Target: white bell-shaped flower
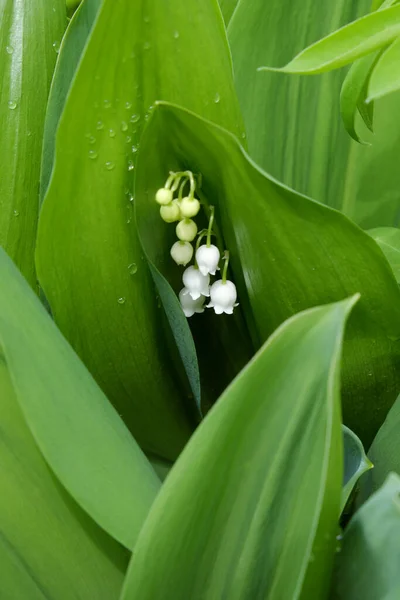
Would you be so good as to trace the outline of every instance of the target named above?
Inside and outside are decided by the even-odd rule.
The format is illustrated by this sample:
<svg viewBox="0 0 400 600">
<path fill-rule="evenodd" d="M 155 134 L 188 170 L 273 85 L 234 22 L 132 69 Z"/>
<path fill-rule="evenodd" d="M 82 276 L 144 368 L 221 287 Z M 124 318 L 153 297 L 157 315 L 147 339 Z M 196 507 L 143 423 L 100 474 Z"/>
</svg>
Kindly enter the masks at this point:
<svg viewBox="0 0 400 600">
<path fill-rule="evenodd" d="M 197 225 L 193 220 L 185 218 L 186 219 L 181 220 L 176 227 L 176 235 L 180 240 L 189 242 L 193 241 L 197 234 Z"/>
<path fill-rule="evenodd" d="M 210 302 L 206 307 L 214 308 L 215 314 L 220 314 L 224 313 L 229 314 L 233 314 L 233 308 L 239 304 L 236 303 L 237 293 L 235 284 L 228 280 L 224 282 L 223 280 L 218 280 L 210 287 Z"/>
<path fill-rule="evenodd" d="M 200 210 L 200 204 L 199 200 L 193 197 L 187 197 L 189 196 L 183 198 L 179 203 L 180 208 L 182 217 L 191 218 L 197 215 Z"/>
<path fill-rule="evenodd" d="M 186 269 L 183 274 L 182 280 L 184 285 L 186 289 L 186 293 L 190 295 L 193 300 L 197 300 L 201 295 L 209 297 L 210 293 L 209 288 L 210 283 L 210 279 L 209 275 L 203 275 L 196 267 L 192 266 Z"/>
<path fill-rule="evenodd" d="M 196 261 L 198 265 L 200 272 L 204 275 L 210 274 L 214 276 L 216 272 L 219 268 L 218 265 L 220 258 L 220 254 L 219 250 L 216 246 L 211 244 L 208 247 L 205 243 L 197 249 L 196 254 Z"/>
<path fill-rule="evenodd" d="M 180 241 L 176 241 L 173 245 L 170 252 L 171 256 L 176 263 L 176 264 L 185 266 L 191 261 L 193 254 L 193 246 L 188 242 Z"/>
<path fill-rule="evenodd" d="M 163 220 L 168 223 L 172 223 L 180 219 L 181 215 L 179 205 L 177 200 L 175 198 L 170 204 L 166 205 L 160 206 L 160 215 Z"/>
<path fill-rule="evenodd" d="M 179 298 L 183 312 L 187 318 L 191 317 L 196 313 L 203 313 L 205 309 L 204 308 L 205 297 L 201 294 L 197 299 L 193 299 L 186 287 L 179 292 Z"/>
<path fill-rule="evenodd" d="M 164 188 L 160 188 L 156 193 L 155 198 L 157 203 L 161 205 L 167 205 L 171 203 L 173 199 L 173 193 L 171 189 Z"/>
</svg>

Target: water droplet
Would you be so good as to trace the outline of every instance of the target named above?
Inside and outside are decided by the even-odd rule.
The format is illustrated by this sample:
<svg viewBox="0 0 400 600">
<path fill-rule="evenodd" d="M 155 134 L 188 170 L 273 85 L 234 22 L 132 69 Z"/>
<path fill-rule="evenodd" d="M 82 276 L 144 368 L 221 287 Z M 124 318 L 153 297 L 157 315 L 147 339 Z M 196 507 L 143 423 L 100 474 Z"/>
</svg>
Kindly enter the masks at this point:
<svg viewBox="0 0 400 600">
<path fill-rule="evenodd" d="M 117 135 L 116 134 L 115 130 L 111 129 L 109 131 L 109 135 L 112 139 L 113 138 Z"/>
<path fill-rule="evenodd" d="M 104 125 L 102 121 L 98 121 L 96 125 L 96 129 L 98 130 L 102 130 L 104 127 Z"/>
<path fill-rule="evenodd" d="M 219 103 L 221 99 L 220 96 L 221 95 L 217 92 L 215 95 L 214 100 L 215 103 Z"/>
<path fill-rule="evenodd" d="M 150 42 L 145 42 L 143 46 L 144 51 L 145 50 L 149 50 L 151 46 Z"/>
<path fill-rule="evenodd" d="M 11 101 L 11 99 L 8 103 L 8 107 L 12 110 L 13 110 L 17 107 L 17 103 L 15 101 Z"/>
<path fill-rule="evenodd" d="M 18 210 L 14 210 L 13 213 L 15 217 L 18 217 L 19 215 L 20 214 Z"/>
<path fill-rule="evenodd" d="M 137 273 L 138 269 L 136 263 L 132 263 L 128 266 L 128 270 L 131 275 L 133 275 Z"/>
<path fill-rule="evenodd" d="M 96 140 L 96 138 L 95 137 L 91 135 L 91 136 L 88 137 L 89 144 L 95 144 Z"/>
<path fill-rule="evenodd" d="M 132 138 L 131 136 L 127 136 L 126 139 L 126 143 L 131 143 L 132 139 Z"/>
<path fill-rule="evenodd" d="M 104 107 L 106 108 L 110 108 L 111 106 L 111 101 L 106 99 L 103 102 Z"/>
<path fill-rule="evenodd" d="M 128 161 L 128 169 L 129 171 L 133 171 L 134 169 L 134 163 L 132 161 Z"/>
<path fill-rule="evenodd" d="M 98 153 L 94 150 L 89 150 L 88 155 L 90 159 L 94 160 L 98 157 Z"/>
<path fill-rule="evenodd" d="M 175 39 L 178 39 L 180 35 L 179 33 L 180 32 L 176 30 L 175 32 L 174 30 L 174 35 L 173 33 Z"/>
<path fill-rule="evenodd" d="M 336 540 L 339 541 L 343 539 L 343 534 L 339 534 L 336 536 Z"/>
<path fill-rule="evenodd" d="M 118 298 L 118 303 L 120 304 L 124 304 L 126 300 L 126 298 L 125 297 L 122 297 Z"/>
<path fill-rule="evenodd" d="M 60 42 L 58 41 L 54 41 L 52 45 L 55 52 L 58 54 L 60 50 Z"/>
<path fill-rule="evenodd" d="M 11 55 L 14 51 L 14 49 L 11 45 L 7 45 L 9 46 L 6 46 L 6 52 Z"/>
<path fill-rule="evenodd" d="M 129 110 L 132 108 L 132 103 L 128 101 L 128 102 L 125 103 L 125 107 L 128 111 Z"/>
<path fill-rule="evenodd" d="M 130 122 L 133 123 L 137 123 L 140 119 L 140 115 L 136 114 L 133 114 L 130 119 Z"/>
<path fill-rule="evenodd" d="M 132 149 L 132 153 L 136 153 L 138 151 L 138 147 L 134 145 L 133 144 L 131 151 Z"/>
<path fill-rule="evenodd" d="M 246 134 L 244 131 L 241 135 L 242 139 L 245 139 L 246 138 Z"/>
<path fill-rule="evenodd" d="M 125 132 L 128 130 L 128 125 L 124 120 L 121 124 L 121 129 L 124 133 Z"/>
<path fill-rule="evenodd" d="M 106 169 L 110 171 L 114 169 L 115 167 L 115 163 L 113 161 L 109 161 L 105 163 L 105 165 Z"/>
<path fill-rule="evenodd" d="M 149 23 L 150 21 L 150 17 L 147 15 L 143 17 L 145 18 L 143 19 L 145 23 Z"/>
<path fill-rule="evenodd" d="M 131 194 L 130 193 L 128 198 L 129 202 L 133 203 L 134 199 L 134 196 Z"/>
</svg>

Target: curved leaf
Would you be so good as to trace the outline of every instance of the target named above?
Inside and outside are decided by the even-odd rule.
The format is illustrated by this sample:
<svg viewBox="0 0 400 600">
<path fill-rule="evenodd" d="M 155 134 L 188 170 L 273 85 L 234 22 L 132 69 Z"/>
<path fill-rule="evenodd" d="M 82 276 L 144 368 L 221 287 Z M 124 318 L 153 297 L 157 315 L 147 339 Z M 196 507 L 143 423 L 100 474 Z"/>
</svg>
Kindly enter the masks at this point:
<svg viewBox="0 0 400 600">
<path fill-rule="evenodd" d="M 66 9 L 64 0 L 31 0 L 27 1 L 0 0 L 0 67 L 1 79 L 0 102 L 0 121 L 1 125 L 0 148 L 1 173 L 0 182 L 0 242 L 22 271 L 32 287 L 36 286 L 34 253 L 38 213 L 38 187 L 40 175 L 40 161 L 45 110 L 52 74 L 56 60 L 58 47 L 66 24 Z"/>
<path fill-rule="evenodd" d="M 342 547 L 337 559 L 336 576 L 334 580 L 332 599 L 337 600 L 353 600 L 358 597 L 364 600 L 393 599 L 397 598 L 400 587 L 399 560 L 400 514 L 400 479 L 397 474 L 391 473 L 383 485 L 354 516 L 345 532 Z"/>
<path fill-rule="evenodd" d="M 373 240 L 341 214 L 295 193 L 261 171 L 249 159 L 234 137 L 224 130 L 188 112 L 165 103 L 158 103 L 142 140 L 136 179 L 136 216 L 141 238 L 151 259 L 178 292 L 176 284 L 180 272 L 168 255 L 172 232 L 160 218 L 153 197 L 171 167 L 190 168 L 202 174 L 203 201 L 215 206 L 217 223 L 221 231 L 223 247 L 230 249 L 232 274 L 238 289 L 240 307 L 250 328 L 255 326 L 259 339 L 264 340 L 289 316 L 307 308 L 332 301 L 360 291 L 362 298 L 351 319 L 345 345 L 343 375 L 343 406 L 345 423 L 355 431 L 366 446 L 370 443 L 393 402 L 400 384 L 400 347 L 394 340 L 400 336 L 400 292 L 387 261 Z M 212 344 L 219 318 L 211 314 L 208 321 L 199 321 Z M 157 238 L 158 244 L 148 243 Z"/>
<path fill-rule="evenodd" d="M 17 397 L 27 422 L 43 455 L 62 483 L 83 508 L 110 534 L 129 548 L 133 547 L 139 531 L 159 488 L 159 483 L 151 467 L 117 414 L 56 327 L 40 303 L 4 252 L 0 249 L 0 344 L 3 349 Z"/>
<path fill-rule="evenodd" d="M 384 51 L 373 70 L 369 81 L 368 90 L 368 102 L 370 102 L 400 89 L 400 71 L 399 67 L 400 55 L 400 36 Z"/>
<path fill-rule="evenodd" d="M 25 423 L 18 404 L 3 356 L 0 354 L 0 404 L 1 414 L 0 439 L 0 533 L 1 597 L 8 600 L 46 600 L 53 597 L 59 600 L 86 600 L 91 597 L 100 600 L 117 600 L 127 564 L 127 553 L 94 523 L 69 496 L 50 472 Z"/>
<path fill-rule="evenodd" d="M 350 429 L 343 425 L 342 427 L 344 450 L 344 474 L 341 501 L 341 511 L 343 511 L 354 487 L 358 480 L 362 475 L 373 467 L 372 463 L 368 459 L 365 453 L 363 445 L 359 439 Z"/>
<path fill-rule="evenodd" d="M 234 381 L 200 425 L 169 474 L 142 530 L 127 575 L 122 600 L 172 598 L 176 600 L 228 598 L 232 600 L 294 598 L 306 593 L 312 580 L 314 597 L 325 597 L 334 553 L 341 480 L 342 451 L 340 428 L 339 372 L 341 346 L 345 319 L 354 303 L 354 299 L 308 311 L 295 316 L 279 328 L 252 361 Z"/>
<path fill-rule="evenodd" d="M 224 19 L 225 24 L 227 27 L 235 10 L 239 2 L 239 0 L 219 0 L 219 3 Z"/>
<path fill-rule="evenodd" d="M 400 6 L 392 6 L 392 7 L 374 12 L 359 19 L 343 27 L 324 38 L 313 44 L 298 54 L 295 58 L 282 68 L 260 67 L 260 70 L 269 70 L 297 74 L 316 74 L 339 68 L 369 53 L 379 49 L 391 43 L 400 33 Z"/>
<path fill-rule="evenodd" d="M 386 257 L 392 269 L 398 283 L 400 283 L 400 230 L 395 228 L 383 227 L 370 230 L 367 232 L 377 243 Z"/>
</svg>

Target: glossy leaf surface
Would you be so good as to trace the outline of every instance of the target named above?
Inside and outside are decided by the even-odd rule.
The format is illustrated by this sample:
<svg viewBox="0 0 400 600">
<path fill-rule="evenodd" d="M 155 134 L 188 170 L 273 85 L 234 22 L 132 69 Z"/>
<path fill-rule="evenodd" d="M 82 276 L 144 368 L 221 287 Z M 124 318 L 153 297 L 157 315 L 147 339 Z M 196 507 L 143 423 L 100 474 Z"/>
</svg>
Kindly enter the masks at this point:
<svg viewBox="0 0 400 600">
<path fill-rule="evenodd" d="M 6 359 L 17 397 L 27 422 L 41 451 L 59 479 L 83 508 L 109 533 L 129 548 L 133 547 L 137 535 L 159 488 L 159 483 L 151 467 L 120 418 L 73 351 L 7 256 L 0 251 L 0 342 Z"/>
<path fill-rule="evenodd" d="M 344 473 L 341 502 L 341 510 L 344 509 L 353 489 L 361 475 L 362 475 L 373 467 L 366 455 L 362 444 L 358 437 L 348 428 L 343 426 L 342 431 L 343 435 L 344 453 Z"/>
<path fill-rule="evenodd" d="M 231 275 L 238 289 L 238 300 L 249 327 L 262 342 L 289 316 L 307 308 L 339 299 L 360 291 L 362 298 L 352 316 L 345 345 L 343 375 L 344 422 L 355 431 L 366 445 L 370 443 L 394 400 L 400 383 L 398 374 L 399 348 L 393 340 L 400 336 L 400 292 L 387 261 L 373 240 L 339 213 L 299 195 L 267 176 L 251 162 L 234 137 L 220 128 L 176 107 L 162 103 L 157 106 L 142 141 L 136 181 L 136 215 L 141 238 L 150 259 L 178 292 L 180 288 L 180 271 L 167 254 L 173 232 L 159 217 L 153 195 L 170 169 L 189 168 L 202 174 L 202 195 L 204 202 L 215 206 L 216 222 L 221 231 L 220 245 L 231 252 Z M 213 341 L 219 316 L 210 314 L 210 325 L 203 324 L 204 338 Z M 156 237 L 158 244 L 150 243 Z"/>
<path fill-rule="evenodd" d="M 38 213 L 38 192 L 43 130 L 47 98 L 60 43 L 66 23 L 66 9 L 64 0 L 55 0 L 51 2 L 44 0 L 0 0 L 0 70 L 1 76 L 0 99 L 0 122 L 1 126 L 0 147 L 1 174 L 0 181 L 0 242 L 22 271 L 32 287 L 36 287 L 34 253 Z"/>
<path fill-rule="evenodd" d="M 325 597 L 335 548 L 335 536 L 340 499 L 342 452 L 340 421 L 339 382 L 340 356 L 345 318 L 354 302 L 354 298 L 344 302 L 308 311 L 294 317 L 282 325 L 226 391 L 198 428 L 171 471 L 155 503 L 140 535 L 128 572 L 121 600 L 173 598 L 177 600 L 228 598 L 232 600 L 298 598 L 301 590 L 305 598 L 312 588 L 316 597 Z"/>
</svg>

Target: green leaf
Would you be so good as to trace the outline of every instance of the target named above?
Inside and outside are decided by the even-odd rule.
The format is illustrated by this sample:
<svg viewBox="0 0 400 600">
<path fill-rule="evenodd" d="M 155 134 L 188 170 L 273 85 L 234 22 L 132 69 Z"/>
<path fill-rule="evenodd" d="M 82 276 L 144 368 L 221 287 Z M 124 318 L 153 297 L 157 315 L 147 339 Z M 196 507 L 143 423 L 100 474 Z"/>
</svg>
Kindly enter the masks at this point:
<svg viewBox="0 0 400 600">
<path fill-rule="evenodd" d="M 228 26 L 228 25 L 237 6 L 239 2 L 239 0 L 219 0 L 219 4 L 223 15 L 226 26 Z"/>
<path fill-rule="evenodd" d="M 341 551 L 338 555 L 336 575 L 334 582 L 332 598 L 336 600 L 353 600 L 358 597 L 367 600 L 385 599 L 386 600 L 398 598 L 398 592 L 400 588 L 399 559 L 400 513 L 400 479 L 397 474 L 391 473 L 382 488 L 372 496 L 364 506 L 354 516 L 345 532 Z"/>
<path fill-rule="evenodd" d="M 297 74 L 317 74 L 344 66 L 365 55 L 389 44 L 400 34 L 400 6 L 394 6 L 383 10 L 379 10 L 361 18 L 343 27 L 324 38 L 313 44 L 301 52 L 285 66 L 281 68 L 261 67 L 260 70 L 269 70 Z"/>
<path fill-rule="evenodd" d="M 171 168 L 190 168 L 202 174 L 202 197 L 204 202 L 215 206 L 217 224 L 221 232 L 221 248 L 228 248 L 231 254 L 232 275 L 238 289 L 238 300 L 249 328 L 253 327 L 262 342 L 288 317 L 309 307 L 340 300 L 359 291 L 363 297 L 352 316 L 346 339 L 343 372 L 343 406 L 345 423 L 358 435 L 365 445 L 369 445 L 393 402 L 400 384 L 400 347 L 394 340 L 400 336 L 400 292 L 389 265 L 374 241 L 340 213 L 301 196 L 271 178 L 251 162 L 235 138 L 224 130 L 180 108 L 159 102 L 142 140 L 136 180 L 136 216 L 141 237 L 150 258 L 177 291 L 176 280 L 181 274 L 168 255 L 168 227 L 159 217 L 153 195 Z M 217 316 L 210 314 L 208 322 L 202 322 L 204 340 L 209 339 L 211 344 L 216 336 Z M 158 239 L 158 245 L 147 243 L 152 239 Z"/>
<path fill-rule="evenodd" d="M 340 108 L 343 121 L 346 130 L 353 139 L 360 143 L 368 143 L 362 141 L 356 132 L 356 115 L 360 114 L 366 126 L 372 131 L 373 121 L 373 104 L 365 104 L 369 77 L 377 59 L 377 53 L 365 56 L 358 60 L 352 65 L 345 78 L 341 89 L 340 98 Z"/>
<path fill-rule="evenodd" d="M 34 262 L 34 252 L 38 213 L 38 191 L 43 129 L 47 98 L 58 49 L 66 23 L 65 0 L 17 2 L 13 0 L 0 0 L 0 71 L 1 75 L 0 112 L 1 133 L 0 140 L 0 160 L 1 164 L 0 191 L 1 204 L 0 217 L 0 242 L 22 271 L 32 287 L 36 286 Z"/>
<path fill-rule="evenodd" d="M 398 67 L 400 58 L 400 36 L 387 48 L 378 61 L 371 75 L 368 88 L 368 97 L 367 101 L 370 102 L 400 89 L 400 72 Z"/>
<path fill-rule="evenodd" d="M 40 303 L 4 252 L 0 250 L 0 340 L 18 400 L 28 424 L 42 453 L 62 483 L 83 508 L 110 534 L 129 548 L 133 547 L 139 531 L 159 488 L 159 483 L 150 465 L 117 414 L 56 327 Z"/>
<path fill-rule="evenodd" d="M 49 183 L 54 161 L 55 143 L 55 135 L 70 86 L 89 35 L 101 4 L 101 0 L 84 0 L 75 13 L 69 25 L 62 41 L 60 54 L 54 74 L 49 96 L 46 114 L 43 144 L 43 154 L 42 158 L 40 200 L 42 202 Z"/>
<path fill-rule="evenodd" d="M 176 383 L 184 376 L 177 372 L 163 333 L 165 316 L 158 306 L 153 282 L 143 256 L 132 218 L 132 183 L 138 143 L 151 106 L 158 97 L 177 101 L 241 134 L 242 122 L 234 90 L 230 56 L 221 14 L 215 0 L 174 0 L 167 5 L 158 3 L 104 0 L 69 93 L 57 135 L 55 169 L 42 210 L 38 240 L 37 263 L 39 278 L 58 325 L 120 413 L 140 444 L 149 452 L 169 460 L 175 459 L 191 434 L 193 422 L 186 413 L 194 410 L 193 396 L 199 403 L 197 366 L 190 386 Z M 180 353 L 192 365 L 197 365 L 193 344 L 180 345 Z M 188 340 L 190 335 L 187 324 L 183 322 Z"/>
<path fill-rule="evenodd" d="M 394 275 L 398 283 L 400 283 L 400 230 L 395 228 L 383 227 L 374 229 L 368 231 L 368 234 L 377 242 L 392 268 Z"/>
<path fill-rule="evenodd" d="M 176 600 L 253 599 L 298 598 L 301 590 L 305 598 L 312 580 L 314 597 L 325 598 L 334 552 L 340 496 L 342 458 L 339 391 L 339 369 L 344 322 L 356 298 L 305 312 L 285 322 L 226 391 L 198 428 L 169 474 L 142 530 L 127 575 L 122 600 L 130 600 L 140 596 L 141 600 L 172 598 Z"/>
<path fill-rule="evenodd" d="M 59 600 L 86 600 L 90 598 L 101 600 L 117 600 L 122 583 L 127 562 L 127 553 L 94 523 L 71 498 L 50 471 L 38 449 L 22 416 L 5 361 L 4 356 L 0 353 L 0 406 L 1 414 L 0 441 L 0 536 L 1 598 L 9 600 L 43 600 L 53 598 Z M 73 443 L 67 449 L 74 453 Z M 79 470 L 79 459 L 73 466 Z M 84 454 L 79 458 L 84 461 Z"/>
<path fill-rule="evenodd" d="M 373 467 L 366 455 L 362 444 L 358 437 L 348 428 L 346 426 L 342 426 L 344 449 L 344 475 L 341 500 L 341 511 L 343 511 L 352 492 L 359 478 L 365 473 Z"/>
</svg>

